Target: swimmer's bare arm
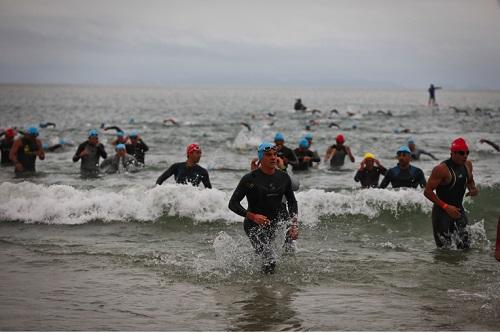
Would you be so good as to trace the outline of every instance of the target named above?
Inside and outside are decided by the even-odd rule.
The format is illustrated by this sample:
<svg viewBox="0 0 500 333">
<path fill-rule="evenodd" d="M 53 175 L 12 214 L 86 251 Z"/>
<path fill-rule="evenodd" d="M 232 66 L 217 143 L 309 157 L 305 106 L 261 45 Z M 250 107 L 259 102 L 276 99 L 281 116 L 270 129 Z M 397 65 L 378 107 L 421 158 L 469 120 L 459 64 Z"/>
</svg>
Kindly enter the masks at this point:
<svg viewBox="0 0 500 333">
<path fill-rule="evenodd" d="M 36 139 L 37 151 L 36 153 L 40 160 L 44 160 L 45 156 L 44 150 L 41 141 L 38 139 Z"/>
<path fill-rule="evenodd" d="M 448 204 L 439 199 L 434 192 L 437 187 L 441 184 L 446 184 L 450 177 L 451 177 L 447 167 L 445 164 L 441 163 L 433 169 L 431 175 L 428 180 L 425 188 L 424 193 L 425 197 L 435 204 L 440 207 L 451 217 L 456 219 L 461 217 L 461 214 L 459 208 Z"/>
<path fill-rule="evenodd" d="M 335 155 L 336 151 L 336 149 L 331 147 L 329 147 L 326 152 L 324 160 L 324 162 L 326 162 Z"/>
<path fill-rule="evenodd" d="M 351 161 L 352 162 L 354 163 L 355 161 L 355 159 L 351 152 L 351 151 L 350 147 L 346 147 L 346 150 Z"/>
<path fill-rule="evenodd" d="M 23 167 L 21 163 L 17 160 L 17 153 L 21 146 L 21 140 L 19 139 L 15 141 L 11 149 L 9 154 L 9 158 L 15 165 L 15 170 L 18 171 L 23 171 Z"/>
</svg>

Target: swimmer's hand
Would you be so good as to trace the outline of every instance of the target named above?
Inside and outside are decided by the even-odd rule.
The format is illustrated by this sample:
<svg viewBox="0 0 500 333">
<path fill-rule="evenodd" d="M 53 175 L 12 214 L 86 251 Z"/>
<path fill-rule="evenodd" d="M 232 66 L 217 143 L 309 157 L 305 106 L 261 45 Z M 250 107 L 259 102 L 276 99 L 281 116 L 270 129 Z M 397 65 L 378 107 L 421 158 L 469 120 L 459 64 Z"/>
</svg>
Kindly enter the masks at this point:
<svg viewBox="0 0 500 333">
<path fill-rule="evenodd" d="M 471 196 L 469 197 L 477 196 L 479 191 L 478 190 L 476 187 L 472 187 L 474 188 L 470 188 L 468 194 L 467 192 L 465 196 Z"/>
<path fill-rule="evenodd" d="M 246 216 L 247 218 L 256 223 L 260 225 L 264 225 L 268 223 L 269 223 L 269 219 L 266 216 L 259 214 L 248 212 Z"/>
<path fill-rule="evenodd" d="M 451 217 L 455 219 L 461 218 L 462 216 L 459 208 L 456 207 L 452 205 L 446 205 L 448 206 L 444 209 L 447 214 Z"/>
</svg>

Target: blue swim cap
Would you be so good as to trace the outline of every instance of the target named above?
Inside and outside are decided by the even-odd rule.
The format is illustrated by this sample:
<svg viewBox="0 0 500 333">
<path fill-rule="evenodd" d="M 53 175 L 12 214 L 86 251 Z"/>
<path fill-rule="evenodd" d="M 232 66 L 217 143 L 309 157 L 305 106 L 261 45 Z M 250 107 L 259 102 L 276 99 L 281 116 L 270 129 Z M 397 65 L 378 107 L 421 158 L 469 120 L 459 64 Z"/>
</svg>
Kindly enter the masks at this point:
<svg viewBox="0 0 500 333">
<path fill-rule="evenodd" d="M 122 150 L 120 149 L 126 150 L 126 148 L 125 144 L 117 144 L 115 148 L 115 150 Z"/>
<path fill-rule="evenodd" d="M 411 154 L 411 152 L 409 148 L 407 147 L 409 146 L 404 145 L 400 147 L 397 152 L 398 153 L 403 152 L 401 153 Z"/>
<path fill-rule="evenodd" d="M 129 135 L 129 137 L 136 137 L 138 136 L 138 132 L 136 130 L 132 130 Z"/>
<path fill-rule="evenodd" d="M 313 134 L 309 132 L 303 137 L 308 140 L 312 140 L 313 138 Z"/>
<path fill-rule="evenodd" d="M 284 141 L 285 139 L 284 135 L 280 132 L 276 133 L 276 134 L 274 138 L 274 141 Z"/>
<path fill-rule="evenodd" d="M 49 147 L 48 143 L 43 143 L 42 146 L 43 149 L 45 150 L 49 148 Z"/>
<path fill-rule="evenodd" d="M 39 134 L 38 128 L 33 126 L 27 129 L 26 133 L 33 136 L 38 136 Z"/>
<path fill-rule="evenodd" d="M 299 146 L 300 148 L 304 148 L 305 149 L 309 147 L 309 142 L 306 138 L 302 138 L 299 142 Z"/>
<path fill-rule="evenodd" d="M 92 130 L 89 130 L 88 135 L 89 139 L 91 137 L 97 137 L 98 135 L 98 133 L 96 129 L 91 129 Z"/>
<path fill-rule="evenodd" d="M 408 139 L 407 143 L 410 144 L 415 144 L 415 140 L 413 138 L 409 138 L 411 139 Z"/>
<path fill-rule="evenodd" d="M 116 135 L 119 137 L 123 137 L 124 136 L 124 132 L 122 131 L 117 131 Z"/>
<path fill-rule="evenodd" d="M 272 143 L 268 142 L 264 142 L 260 144 L 258 148 L 258 158 L 260 162 L 264 156 L 264 152 L 268 151 L 272 149 L 276 149 L 276 146 Z"/>
<path fill-rule="evenodd" d="M 59 143 L 60 145 L 64 145 L 66 142 L 64 138 L 60 138 Z"/>
</svg>

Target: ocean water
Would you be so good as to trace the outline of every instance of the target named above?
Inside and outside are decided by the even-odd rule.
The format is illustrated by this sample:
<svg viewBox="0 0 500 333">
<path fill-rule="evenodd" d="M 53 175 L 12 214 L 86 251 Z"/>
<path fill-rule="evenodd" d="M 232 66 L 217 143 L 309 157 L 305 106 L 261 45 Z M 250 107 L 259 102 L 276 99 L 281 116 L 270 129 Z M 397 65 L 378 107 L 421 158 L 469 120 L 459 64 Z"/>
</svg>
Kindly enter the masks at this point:
<svg viewBox="0 0 500 333">
<path fill-rule="evenodd" d="M 41 129 L 41 141 L 56 144 L 61 138 L 76 145 L 85 140 L 87 131 L 103 124 L 121 126 L 126 132 L 136 128 L 150 148 L 146 156 L 146 167 L 138 173 L 107 175 L 97 179 L 81 179 L 78 164 L 71 161 L 77 146 L 65 148 L 62 152 L 47 153 L 45 161 L 37 161 L 38 176 L 26 179 L 15 178 L 11 168 L 0 168 L 0 330 L 274 330 L 500 330 L 500 263 L 493 258 L 497 221 L 500 215 L 500 153 L 479 141 L 482 137 L 500 144 L 500 92 L 438 91 L 439 108 L 428 109 L 426 91 L 403 91 L 250 87 L 175 87 L 0 86 L 0 127 L 23 126 L 51 121 L 58 127 Z M 279 254 L 276 275 L 263 275 L 242 226 L 242 219 L 227 209 L 228 201 L 240 178 L 247 172 L 257 145 L 264 139 L 271 140 L 277 131 L 284 132 L 287 145 L 294 149 L 310 123 L 315 147 L 322 157 L 337 134 L 343 133 L 356 158 L 356 163 L 347 162 L 341 171 L 331 171 L 325 163 L 307 173 L 296 174 L 302 184 L 296 194 L 299 206 L 300 236 L 296 255 L 287 255 L 281 252 L 282 233 L 275 244 Z M 362 189 L 352 179 L 365 151 L 373 152 L 386 168 L 396 164 L 395 151 L 410 137 L 441 160 L 447 159 L 450 142 L 461 135 L 469 142 L 479 196 L 465 200 L 473 243 L 471 250 L 435 249 L 430 217 L 431 205 L 420 190 Z M 172 179 L 157 187 L 154 181 L 170 164 L 185 160 L 185 146 L 197 141 L 204 151 L 200 164 L 208 169 L 214 189 L 207 189 L 175 184 Z M 292 110 L 294 99 L 301 97 L 307 107 L 324 111 L 319 115 L 296 113 Z M 425 156 L 413 164 L 423 169 L 427 178 L 437 162 Z M 101 131 L 100 138 L 110 155 L 114 133 Z M 180 126 L 162 122 L 173 117 Z M 341 126 L 329 128 L 331 121 Z M 251 125 L 251 132 L 241 122 Z"/>
</svg>

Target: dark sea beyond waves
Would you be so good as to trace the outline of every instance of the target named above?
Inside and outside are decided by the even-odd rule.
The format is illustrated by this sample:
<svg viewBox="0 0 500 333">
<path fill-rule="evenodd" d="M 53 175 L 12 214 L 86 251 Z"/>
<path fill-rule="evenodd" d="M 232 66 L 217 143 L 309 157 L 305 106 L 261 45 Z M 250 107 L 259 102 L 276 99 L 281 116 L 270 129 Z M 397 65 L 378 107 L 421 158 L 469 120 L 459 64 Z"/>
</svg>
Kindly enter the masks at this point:
<svg viewBox="0 0 500 333">
<path fill-rule="evenodd" d="M 59 152 L 46 154 L 46 161 L 37 161 L 38 177 L 15 180 L 12 168 L 0 168 L 0 330 L 445 330 L 500 330 L 500 263 L 493 258 L 497 221 L 500 214 L 500 153 L 479 141 L 481 137 L 500 144 L 500 92 L 438 91 L 439 108 L 427 109 L 427 91 L 266 88 L 262 87 L 166 88 L 49 86 L 0 86 L 0 128 L 54 122 L 58 127 L 41 129 L 40 140 L 54 145 L 61 139 L 76 145 Z M 343 133 L 357 161 L 347 162 L 340 171 L 332 171 L 323 163 L 309 172 L 295 175 L 302 184 L 296 194 L 299 206 L 300 235 L 296 256 L 279 255 L 276 275 L 264 276 L 243 230 L 241 218 L 227 209 L 228 200 L 241 177 L 247 172 L 259 142 L 272 139 L 277 131 L 284 133 L 287 145 L 294 149 L 310 123 L 315 146 L 322 158 L 338 133 Z M 469 144 L 479 196 L 464 202 L 469 215 L 472 249 L 465 251 L 435 248 L 430 217 L 431 206 L 420 190 L 363 189 L 352 179 L 365 151 L 374 153 L 386 168 L 395 165 L 394 152 L 411 137 L 417 145 L 443 160 L 448 158 L 450 141 L 462 135 Z M 151 150 L 146 154 L 146 167 L 139 172 L 107 175 L 97 179 L 80 179 L 79 164 L 71 161 L 77 145 L 85 140 L 87 131 L 103 124 L 138 131 Z M 170 164 L 185 160 L 185 146 L 197 141 L 204 152 L 200 164 L 209 170 L 213 190 L 176 185 L 171 178 L 161 186 L 154 186 L 156 179 Z M 413 164 L 423 169 L 427 178 L 437 162 L 426 156 Z M 294 98 L 302 98 L 304 104 L 323 113 L 294 113 Z M 109 155 L 113 153 L 113 131 L 99 133 Z M 283 235 L 275 242 L 280 253 Z M 179 127 L 163 120 L 174 118 Z M 328 127 L 333 121 L 341 127 Z"/>
</svg>

